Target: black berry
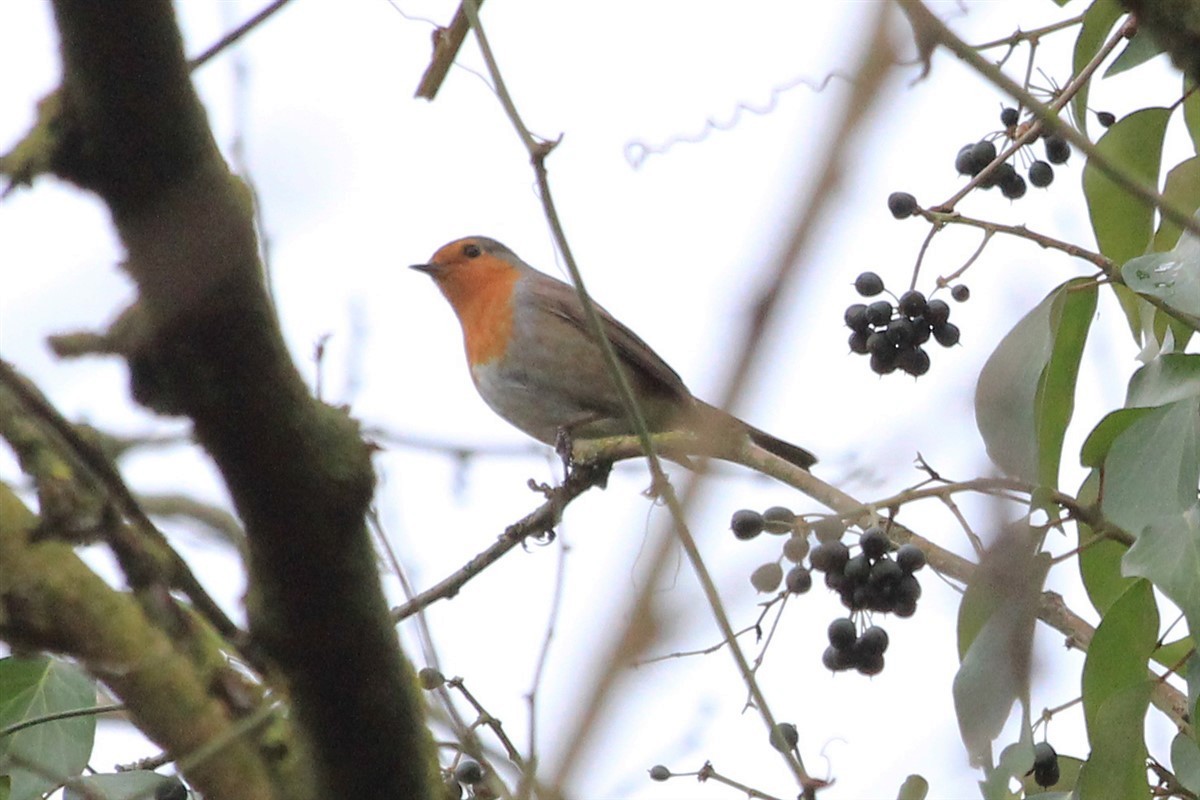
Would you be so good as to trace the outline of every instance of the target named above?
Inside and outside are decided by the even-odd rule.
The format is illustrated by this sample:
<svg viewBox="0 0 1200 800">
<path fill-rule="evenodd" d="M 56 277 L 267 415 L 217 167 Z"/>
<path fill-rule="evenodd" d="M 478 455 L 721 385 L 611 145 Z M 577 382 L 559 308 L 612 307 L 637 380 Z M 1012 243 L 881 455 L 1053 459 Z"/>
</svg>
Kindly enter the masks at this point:
<svg viewBox="0 0 1200 800">
<path fill-rule="evenodd" d="M 764 530 L 765 522 L 763 515 L 756 511 L 748 509 L 743 509 L 734 512 L 731 519 L 731 528 L 736 538 L 743 540 L 753 539 Z"/>
<path fill-rule="evenodd" d="M 786 575 L 785 584 L 788 591 L 794 594 L 804 594 L 810 590 L 813 582 L 811 572 L 803 566 L 797 565 L 790 569 Z"/>
<path fill-rule="evenodd" d="M 865 348 L 868 353 L 881 355 L 890 353 L 896 347 L 885 331 L 877 331 L 868 335 L 865 342 Z"/>
<path fill-rule="evenodd" d="M 869 558 L 863 554 L 850 559 L 846 562 L 842 571 L 845 578 L 848 582 L 855 583 L 862 583 L 867 580 L 871 569 Z"/>
<path fill-rule="evenodd" d="M 665 765 L 656 765 L 649 770 L 649 777 L 653 780 L 662 782 L 667 780 L 672 776 L 670 771 Z"/>
<path fill-rule="evenodd" d="M 844 319 L 846 326 L 855 331 L 866 331 L 869 327 L 870 323 L 867 317 L 867 306 L 862 303 L 856 303 L 849 306 L 844 313 Z"/>
<path fill-rule="evenodd" d="M 1053 181 L 1054 175 L 1053 169 L 1051 165 L 1045 161 L 1037 160 L 1030 166 L 1028 174 L 1029 181 L 1034 187 L 1043 188 L 1050 185 Z"/>
<path fill-rule="evenodd" d="M 915 337 L 915 330 L 912 323 L 909 319 L 902 317 L 897 317 L 889 322 L 885 332 L 888 340 L 894 345 L 898 347 L 903 347 L 912 343 Z"/>
<path fill-rule="evenodd" d="M 867 313 L 867 318 L 872 325 L 880 326 L 884 325 L 891 319 L 893 311 L 892 305 L 889 301 L 883 300 L 873 302 L 868 306 Z"/>
<path fill-rule="evenodd" d="M 1071 150 L 1069 145 L 1065 139 L 1057 134 L 1045 137 L 1044 144 L 1047 160 L 1053 164 L 1061 164 L 1066 163 L 1069 158 Z"/>
<path fill-rule="evenodd" d="M 1034 762 L 1032 771 L 1036 782 L 1039 786 L 1048 787 L 1058 783 L 1060 776 L 1060 772 L 1057 754 L 1053 747 L 1048 742 L 1039 742 L 1034 749 Z"/>
<path fill-rule="evenodd" d="M 883 530 L 877 526 L 873 526 L 864 531 L 860 539 L 860 545 L 862 549 L 862 553 L 868 558 L 872 560 L 880 558 L 883 554 L 887 552 L 890 542 Z"/>
<path fill-rule="evenodd" d="M 823 665 L 828 669 L 835 672 L 849 669 L 854 666 L 852 652 L 849 648 L 843 649 L 837 648 L 831 645 L 824 650 L 822 657 Z"/>
<path fill-rule="evenodd" d="M 1012 107 L 1003 107 L 1000 116 L 1001 124 L 1006 128 L 1010 128 L 1016 125 L 1019 120 L 1019 113 L 1017 109 Z"/>
<path fill-rule="evenodd" d="M 973 145 L 971 153 L 974 170 L 969 174 L 976 175 L 996 158 L 997 154 L 995 146 L 992 142 L 984 140 Z"/>
<path fill-rule="evenodd" d="M 868 353 L 868 341 L 870 334 L 864 331 L 853 331 L 848 340 L 848 345 L 851 352 L 862 355 Z"/>
<path fill-rule="evenodd" d="M 919 346 L 914 346 L 900 351 L 897 358 L 897 367 L 904 372 L 914 377 L 919 377 L 927 373 L 931 365 L 931 361 L 927 352 Z M 929 328 L 924 328 L 924 339 L 927 340 L 929 336 Z"/>
<path fill-rule="evenodd" d="M 978 172 L 974 167 L 974 163 L 973 153 L 974 143 L 968 143 L 961 148 L 958 152 L 955 162 L 956 171 L 960 174 L 965 175 L 972 175 Z"/>
<path fill-rule="evenodd" d="M 865 297 L 871 297 L 877 295 L 882 292 L 884 288 L 884 284 L 880 276 L 876 273 L 867 271 L 862 273 L 856 278 L 854 283 L 856 291 L 861 295 Z"/>
<path fill-rule="evenodd" d="M 1001 191 L 1004 196 L 1011 200 L 1019 199 L 1025 195 L 1027 190 L 1027 185 L 1025 179 L 1015 171 L 1005 177 L 1004 181 L 1000 185 Z"/>
<path fill-rule="evenodd" d="M 857 632 L 855 624 L 851 619 L 842 617 L 834 620 L 828 627 L 828 639 L 831 646 L 841 650 L 846 650 L 852 647 L 857 638 Z"/>
<path fill-rule="evenodd" d="M 1097 119 L 1100 125 L 1106 128 L 1110 127 L 1115 123 L 1116 119 L 1115 115 L 1112 112 L 1102 111 L 1097 113 Z"/>
<path fill-rule="evenodd" d="M 911 318 L 919 317 L 924 314 L 927 306 L 927 300 L 922 292 L 914 290 L 909 290 L 902 295 L 898 302 L 898 307 L 901 313 Z"/>
<path fill-rule="evenodd" d="M 841 572 L 849 560 L 849 551 L 846 545 L 839 541 L 828 541 L 820 544 L 810 552 L 810 563 L 813 569 L 825 572 Z"/>
<path fill-rule="evenodd" d="M 889 195 L 887 202 L 889 210 L 896 219 L 903 219 L 913 215 L 917 212 L 919 206 L 914 196 L 905 192 L 894 192 Z"/>
<path fill-rule="evenodd" d="M 906 543 L 899 548 L 896 554 L 896 562 L 905 573 L 911 574 L 923 568 L 926 563 L 926 557 L 924 551 L 916 545 L 911 543 Z"/>
<path fill-rule="evenodd" d="M 898 354 L 894 349 L 889 352 L 875 352 L 871 354 L 869 364 L 871 370 L 880 376 L 889 374 L 895 371 L 898 367 Z"/>
<path fill-rule="evenodd" d="M 950 313 L 950 306 L 943 300 L 939 299 L 935 299 L 928 302 L 924 316 L 925 320 L 930 324 L 931 328 L 935 328 L 946 323 Z"/>
<path fill-rule="evenodd" d="M 969 287 L 964 284 L 958 284 L 951 288 L 951 297 L 957 302 L 964 302 L 969 299 L 970 295 Z"/>
<path fill-rule="evenodd" d="M 953 346 L 959 342 L 960 334 L 959 328 L 952 323 L 947 322 L 933 329 L 933 335 L 939 344 L 945 347 L 949 347 Z"/>
<path fill-rule="evenodd" d="M 870 626 L 858 638 L 854 645 L 855 652 L 859 654 L 875 654 L 882 655 L 887 649 L 889 642 L 888 634 L 881 626 Z"/>
</svg>

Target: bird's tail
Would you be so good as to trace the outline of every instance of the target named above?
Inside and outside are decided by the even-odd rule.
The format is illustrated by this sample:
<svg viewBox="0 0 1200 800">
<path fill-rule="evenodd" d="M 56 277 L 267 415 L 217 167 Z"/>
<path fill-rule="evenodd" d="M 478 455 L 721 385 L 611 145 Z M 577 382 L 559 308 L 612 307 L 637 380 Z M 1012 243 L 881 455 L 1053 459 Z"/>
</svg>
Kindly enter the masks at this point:
<svg viewBox="0 0 1200 800">
<path fill-rule="evenodd" d="M 808 470 L 817 462 L 816 456 L 808 450 L 778 438 L 747 424 L 748 435 L 755 444 L 776 456 L 803 469 Z"/>
<path fill-rule="evenodd" d="M 700 410 L 700 425 L 708 424 L 714 432 L 723 430 L 731 434 L 738 432 L 748 437 L 755 445 L 792 464 L 808 471 L 817 461 L 816 455 L 807 450 L 771 435 L 709 404 L 697 399 L 694 406 Z"/>
</svg>

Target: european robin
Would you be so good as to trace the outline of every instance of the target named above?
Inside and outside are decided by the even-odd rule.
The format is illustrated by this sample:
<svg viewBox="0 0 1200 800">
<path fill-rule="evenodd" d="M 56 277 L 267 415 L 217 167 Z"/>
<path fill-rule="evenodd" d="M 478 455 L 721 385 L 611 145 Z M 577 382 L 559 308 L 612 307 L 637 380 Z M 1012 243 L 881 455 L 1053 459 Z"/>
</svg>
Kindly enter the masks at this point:
<svg viewBox="0 0 1200 800">
<path fill-rule="evenodd" d="M 564 436 L 574 440 L 633 434 L 614 382 L 605 367 L 601 349 L 592 336 L 574 287 L 532 268 L 499 241 L 477 235 L 448 243 L 435 253 L 429 263 L 411 266 L 430 275 L 450 304 L 460 323 L 472 379 L 483 400 L 501 417 L 540 442 L 560 446 Z M 817 461 L 811 452 L 776 438 L 693 396 L 677 373 L 637 335 L 597 305 L 599 316 L 652 432 L 686 432 L 701 437 L 740 437 L 805 470 Z"/>
</svg>

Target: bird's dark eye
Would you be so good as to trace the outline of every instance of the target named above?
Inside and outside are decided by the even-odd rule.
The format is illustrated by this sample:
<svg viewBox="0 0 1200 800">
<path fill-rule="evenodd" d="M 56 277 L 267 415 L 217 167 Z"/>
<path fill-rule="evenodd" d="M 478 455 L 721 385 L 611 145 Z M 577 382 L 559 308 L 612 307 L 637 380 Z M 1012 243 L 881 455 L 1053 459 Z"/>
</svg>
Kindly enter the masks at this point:
<svg viewBox="0 0 1200 800">
<path fill-rule="evenodd" d="M 481 255 L 481 248 L 477 245 L 472 243 L 466 245 L 463 250 L 464 254 L 469 258 L 475 258 Z"/>
</svg>

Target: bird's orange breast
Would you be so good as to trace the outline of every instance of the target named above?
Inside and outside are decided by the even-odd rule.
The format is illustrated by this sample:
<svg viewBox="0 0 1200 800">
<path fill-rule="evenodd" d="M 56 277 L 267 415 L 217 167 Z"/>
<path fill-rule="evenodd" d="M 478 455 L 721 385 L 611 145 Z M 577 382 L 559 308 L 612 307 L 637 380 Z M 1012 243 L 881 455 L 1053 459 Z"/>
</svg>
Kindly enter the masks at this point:
<svg viewBox="0 0 1200 800">
<path fill-rule="evenodd" d="M 473 366 L 491 362 L 504 354 L 513 331 L 513 299 L 519 272 L 503 262 L 494 264 L 472 263 L 468 269 L 456 270 L 439 281 L 440 287 L 452 306 L 461 324 L 468 363 Z"/>
</svg>

